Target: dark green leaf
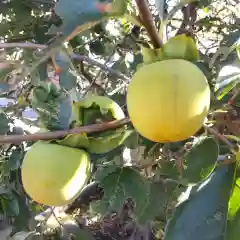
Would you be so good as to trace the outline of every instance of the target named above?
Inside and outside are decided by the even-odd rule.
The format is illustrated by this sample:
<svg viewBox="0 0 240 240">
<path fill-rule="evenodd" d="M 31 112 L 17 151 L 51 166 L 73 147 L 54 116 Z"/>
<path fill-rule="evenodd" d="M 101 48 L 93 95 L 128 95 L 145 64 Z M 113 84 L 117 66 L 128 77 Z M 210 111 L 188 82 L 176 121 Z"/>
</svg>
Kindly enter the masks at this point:
<svg viewBox="0 0 240 240">
<path fill-rule="evenodd" d="M 11 134 L 12 133 L 13 134 L 20 135 L 24 135 L 24 131 L 22 127 L 13 127 Z"/>
<path fill-rule="evenodd" d="M 124 143 L 125 146 L 131 149 L 134 149 L 138 147 L 139 141 L 139 133 L 137 131 L 133 130 L 130 135 L 126 139 Z"/>
<path fill-rule="evenodd" d="M 7 199 L 6 204 L 6 212 L 8 216 L 17 216 L 19 215 L 19 211 L 20 211 L 18 199 L 16 197 L 14 193 L 12 196 L 11 194 L 11 197 Z"/>
<path fill-rule="evenodd" d="M 143 63 L 143 58 L 142 54 L 138 53 L 139 54 L 134 54 L 134 57 L 133 62 L 130 63 L 130 67 L 133 72 L 135 72 L 137 69 L 139 65 Z"/>
<path fill-rule="evenodd" d="M 185 181 L 190 184 L 195 184 L 206 179 L 212 172 L 216 166 L 219 152 L 219 150 L 217 142 L 211 137 L 201 137 L 199 138 L 198 138 L 189 152 L 187 152 L 183 158 L 182 175 L 183 181 Z"/>
<path fill-rule="evenodd" d="M 109 165 L 111 166 L 99 167 L 97 170 L 95 177 L 96 181 L 100 181 L 100 182 L 104 180 L 108 175 L 113 173 L 118 170 L 119 167 L 116 165 Z"/>
<path fill-rule="evenodd" d="M 97 2 L 93 0 L 84 0 L 80 1 L 76 0 L 61 0 L 56 4 L 55 9 L 57 15 L 61 17 L 63 21 L 63 32 L 64 36 L 68 36 L 75 31 L 79 33 L 95 25 L 100 22 L 103 18 L 115 15 L 119 15 L 123 14 L 126 9 L 125 1 L 115 0 L 113 5 L 113 11 L 115 12 L 109 13 L 105 12 L 99 8 Z M 110 1 L 106 1 L 101 3 L 103 7 L 104 2 L 106 5 Z"/>
<path fill-rule="evenodd" d="M 145 193 L 148 195 L 146 201 L 144 209 L 143 208 L 141 212 L 137 212 L 136 216 L 140 224 L 145 224 L 149 221 L 151 221 L 155 219 L 155 217 L 160 217 L 164 218 L 165 215 L 167 210 L 168 205 L 170 201 L 173 201 L 174 196 L 174 192 L 177 188 L 177 184 L 168 182 L 167 183 L 161 182 L 150 182 L 149 185 L 149 192 Z"/>
<path fill-rule="evenodd" d="M 87 240 L 95 240 L 95 239 L 91 233 L 90 232 L 90 231 L 85 230 L 81 229 L 83 230 L 78 231 L 80 232 L 74 233 L 74 240 L 84 240 L 82 239 Z"/>
<path fill-rule="evenodd" d="M 164 240 L 214 240 L 224 239 L 226 225 L 228 206 L 228 202 L 231 194 L 235 173 L 235 163 L 230 165 L 220 165 L 205 182 L 201 183 L 192 190 L 188 199 L 184 201 L 177 207 L 173 217 L 170 220 L 167 225 Z"/>
<path fill-rule="evenodd" d="M 68 70 L 71 64 L 71 60 L 70 58 L 65 51 L 61 51 L 57 52 L 54 56 L 54 62 L 56 66 L 62 70 Z"/>
<path fill-rule="evenodd" d="M 28 230 L 28 225 L 31 215 L 29 205 L 28 207 L 27 202 L 25 196 L 22 196 L 16 195 L 16 197 L 18 201 L 19 210 L 19 214 L 16 216 L 15 216 L 13 225 L 15 233 L 23 230 Z"/>
<path fill-rule="evenodd" d="M 13 150 L 9 158 L 8 164 L 10 169 L 11 170 L 13 171 L 19 169 L 20 166 L 22 161 L 23 155 L 23 153 L 21 149 L 16 149 L 14 150 Z"/>
<path fill-rule="evenodd" d="M 77 78 L 70 69 L 68 70 L 66 70 L 61 72 L 59 78 L 60 76 L 60 86 L 68 91 L 76 87 L 77 83 Z"/>
<path fill-rule="evenodd" d="M 180 174 L 178 168 L 178 164 L 176 159 L 163 159 L 159 162 L 158 171 L 161 176 L 163 176 L 176 180 L 178 180 L 180 176 Z"/>
<path fill-rule="evenodd" d="M 9 131 L 9 127 L 8 123 L 9 125 L 9 121 L 8 119 L 4 113 L 0 113 L 0 134 L 2 134 L 2 135 L 7 133 Z"/>
<path fill-rule="evenodd" d="M 34 88 L 32 96 L 32 106 L 39 116 L 39 120 L 42 125 L 48 129 L 52 130 L 57 129 L 68 129 L 69 127 L 72 111 L 72 103 L 70 97 L 65 93 L 58 90 L 54 84 L 45 82 L 39 86 Z"/>
<path fill-rule="evenodd" d="M 137 171 L 133 169 L 128 167 L 118 168 L 113 172 L 112 171 L 104 178 L 100 181 L 100 185 L 104 188 L 104 195 L 103 199 L 92 204 L 92 208 L 93 210 L 102 214 L 113 211 L 117 212 L 121 211 L 124 202 L 130 197 L 135 203 L 135 211 L 136 215 L 140 214 L 144 210 L 146 206 L 147 199 L 149 192 L 149 186 L 146 181 Z"/>
<path fill-rule="evenodd" d="M 105 52 L 106 50 L 104 42 L 100 41 L 101 40 L 98 40 L 91 42 L 89 45 L 91 52 L 92 52 L 97 55 L 105 55 Z"/>
<path fill-rule="evenodd" d="M 3 94 L 8 92 L 9 90 L 9 85 L 6 83 L 0 83 L 0 94 Z"/>
</svg>

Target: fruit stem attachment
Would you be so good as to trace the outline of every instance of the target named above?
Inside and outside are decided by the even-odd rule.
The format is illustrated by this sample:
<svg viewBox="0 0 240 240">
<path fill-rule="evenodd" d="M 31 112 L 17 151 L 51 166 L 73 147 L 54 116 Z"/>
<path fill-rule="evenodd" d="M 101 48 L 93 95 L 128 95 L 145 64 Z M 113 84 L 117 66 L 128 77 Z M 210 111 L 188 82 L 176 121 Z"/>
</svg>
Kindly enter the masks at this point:
<svg viewBox="0 0 240 240">
<path fill-rule="evenodd" d="M 147 1 L 148 0 L 135 0 L 138 7 L 141 19 L 145 27 L 152 42 L 154 47 L 155 48 L 157 49 L 162 47 L 163 45 L 162 41 L 159 35 L 156 27 L 154 23 L 153 17 L 149 9 L 149 7 Z"/>
<path fill-rule="evenodd" d="M 107 122 L 103 123 L 90 125 L 71 129 L 55 131 L 51 132 L 39 132 L 34 134 L 28 135 L 10 135 L 6 136 L 4 135 L 0 135 L 0 144 L 11 143 L 18 143 L 24 141 L 31 141 L 46 140 L 50 140 L 55 139 L 66 136 L 71 134 L 88 133 L 100 132 L 112 129 L 114 129 L 127 124 L 130 122 L 130 118 L 123 118 L 125 119 L 110 121 L 112 122 Z"/>
</svg>

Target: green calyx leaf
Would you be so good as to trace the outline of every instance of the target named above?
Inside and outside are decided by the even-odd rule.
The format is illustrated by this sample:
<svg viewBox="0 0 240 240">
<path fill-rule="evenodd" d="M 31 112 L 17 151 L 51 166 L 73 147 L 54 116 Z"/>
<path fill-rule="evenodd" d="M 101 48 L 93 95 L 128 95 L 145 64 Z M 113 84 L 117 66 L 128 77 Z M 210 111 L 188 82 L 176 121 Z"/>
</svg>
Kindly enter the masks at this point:
<svg viewBox="0 0 240 240">
<path fill-rule="evenodd" d="M 199 55 L 197 47 L 192 37 L 188 36 L 185 34 L 180 34 L 182 35 L 178 35 L 168 40 L 167 43 L 164 44 L 163 49 L 164 55 L 164 59 L 182 59 L 190 61 L 198 61 L 199 59 Z"/>
<path fill-rule="evenodd" d="M 170 59 L 183 59 L 188 61 L 195 62 L 199 60 L 199 53 L 195 42 L 192 37 L 188 36 L 185 34 L 181 34 L 171 38 L 164 44 L 162 48 L 156 49 L 148 48 L 141 46 L 141 49 L 143 57 L 144 64 L 149 64 L 158 61 Z"/>
<path fill-rule="evenodd" d="M 109 98 L 95 95 L 92 95 L 72 104 L 72 114 L 71 127 L 78 127 L 117 120 L 124 118 L 124 114 L 122 110 L 119 105 Z M 83 134 L 69 135 L 62 140 L 58 141 L 58 143 L 64 145 L 72 147 L 83 148 L 87 149 L 88 152 L 92 153 L 101 154 L 112 150 L 123 143 L 133 131 L 126 131 L 126 127 L 124 126 L 114 130 L 108 130 L 103 132 Z"/>
<path fill-rule="evenodd" d="M 73 103 L 72 107 L 73 111 L 72 118 L 72 124 L 75 126 L 84 126 L 96 123 L 116 120 L 119 119 L 124 118 L 124 115 L 120 107 L 114 101 L 109 98 L 95 95 L 93 95 L 85 98 L 80 101 Z"/>
</svg>

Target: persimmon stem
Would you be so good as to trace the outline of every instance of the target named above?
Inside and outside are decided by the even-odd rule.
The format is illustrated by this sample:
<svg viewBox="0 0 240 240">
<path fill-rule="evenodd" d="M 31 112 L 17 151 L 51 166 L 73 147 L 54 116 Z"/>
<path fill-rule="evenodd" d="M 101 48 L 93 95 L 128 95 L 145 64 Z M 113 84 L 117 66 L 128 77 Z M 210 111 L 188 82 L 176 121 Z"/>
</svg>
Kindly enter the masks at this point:
<svg viewBox="0 0 240 240">
<path fill-rule="evenodd" d="M 161 40 L 156 27 L 154 23 L 153 17 L 150 11 L 147 0 L 135 0 L 139 10 L 140 14 L 141 20 L 146 29 L 154 47 L 155 48 L 157 49 L 162 47 L 163 45 L 162 40 Z"/>
</svg>

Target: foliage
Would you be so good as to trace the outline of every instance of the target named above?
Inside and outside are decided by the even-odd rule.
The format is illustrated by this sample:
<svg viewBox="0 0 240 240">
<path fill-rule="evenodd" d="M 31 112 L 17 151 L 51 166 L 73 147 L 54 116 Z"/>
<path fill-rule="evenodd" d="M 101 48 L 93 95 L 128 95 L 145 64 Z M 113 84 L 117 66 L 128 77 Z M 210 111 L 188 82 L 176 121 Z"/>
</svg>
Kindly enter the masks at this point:
<svg viewBox="0 0 240 240">
<path fill-rule="evenodd" d="M 43 240 L 48 239 L 145 239 L 185 240 L 192 239 L 219 239 L 234 240 L 239 238 L 240 176 L 239 170 L 240 150 L 240 58 L 238 1 L 174 1 L 151 1 L 145 5 L 139 3 L 146 1 L 118 0 L 99 1 L 85 0 L 39 0 L 11 0 L 0 2 L 0 103 L 4 105 L 0 110 L 0 215 L 2 222 L 6 221 L 11 233 L 10 239 L 16 240 L 35 239 Z M 107 96 L 118 104 L 127 117 L 126 94 L 131 77 L 141 65 L 168 58 L 180 58 L 193 62 L 202 70 L 207 78 L 212 91 L 210 110 L 204 126 L 194 136 L 181 142 L 169 143 L 156 143 L 144 138 L 138 134 L 129 121 L 108 123 L 117 118 L 95 105 L 85 107 L 81 111 L 73 106 L 86 97 L 93 95 Z M 49 208 L 35 202 L 25 193 L 21 180 L 21 166 L 25 154 L 32 144 L 41 138 L 61 144 L 84 149 L 90 152 L 92 167 L 91 179 L 74 202 L 61 208 Z M 100 117 L 102 129 L 95 129 Z M 84 131 L 76 132 L 78 126 L 84 127 Z M 2 237 L 0 230 L 0 239 L 7 239 L 7 235 Z M 110 123 L 119 128 L 109 128 Z"/>
</svg>

